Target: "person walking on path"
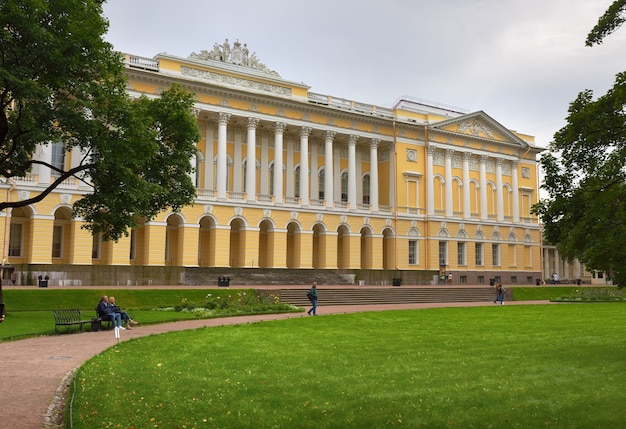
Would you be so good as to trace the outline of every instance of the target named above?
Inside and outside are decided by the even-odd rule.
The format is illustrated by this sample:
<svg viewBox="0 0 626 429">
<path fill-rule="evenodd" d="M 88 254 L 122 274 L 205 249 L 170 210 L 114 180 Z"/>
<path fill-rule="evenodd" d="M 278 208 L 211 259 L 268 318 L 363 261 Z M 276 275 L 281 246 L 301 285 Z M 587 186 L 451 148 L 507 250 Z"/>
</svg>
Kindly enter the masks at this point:
<svg viewBox="0 0 626 429">
<path fill-rule="evenodd" d="M 318 298 L 317 289 L 316 290 L 317 284 L 318 283 L 314 282 L 313 283 L 307 295 L 307 296 L 311 302 L 312 306 L 307 312 L 309 315 L 313 314 L 313 316 L 316 316 L 316 311 Z"/>
<path fill-rule="evenodd" d="M 505 294 L 505 290 L 502 285 L 503 284 L 498 284 L 496 292 L 496 296 L 493 302 L 496 303 L 499 301 L 500 301 L 500 305 L 503 305 L 504 298 Z"/>
</svg>

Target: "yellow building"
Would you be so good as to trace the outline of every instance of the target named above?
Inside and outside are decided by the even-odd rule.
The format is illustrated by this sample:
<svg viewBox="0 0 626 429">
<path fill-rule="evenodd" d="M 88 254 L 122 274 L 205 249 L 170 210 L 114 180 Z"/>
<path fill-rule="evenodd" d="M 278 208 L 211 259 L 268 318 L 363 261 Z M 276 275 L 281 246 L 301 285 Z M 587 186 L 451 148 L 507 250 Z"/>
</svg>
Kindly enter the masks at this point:
<svg viewBox="0 0 626 429">
<path fill-rule="evenodd" d="M 366 284 L 383 284 L 397 277 L 404 284 L 427 284 L 440 281 L 439 273 L 455 284 L 479 284 L 491 281 L 532 285 L 542 272 L 540 225 L 529 209 L 538 200 L 537 155 L 540 151 L 530 136 L 511 131 L 483 111 L 468 113 L 444 106 L 403 98 L 389 108 L 313 93 L 308 86 L 283 79 L 238 43 L 181 58 L 162 53 L 151 59 L 126 54 L 125 59 L 130 96 L 155 96 L 175 82 L 197 95 L 196 112 L 201 137 L 196 158 L 189 161 L 197 168 L 193 177 L 198 189 L 195 203 L 176 213 L 166 212 L 132 230 L 129 236 L 116 243 L 104 242 L 80 228 L 82 219 L 73 219 L 71 205 L 87 190 L 77 181 L 66 181 L 42 202 L 1 214 L 0 223 L 4 228 L 3 263 L 14 268 L 17 282 L 30 285 L 38 275 L 48 274 L 53 285 L 108 284 L 189 283 L 190 272 L 204 269 L 212 275 L 264 269 L 345 273 Z M 22 180 L 0 184 L 9 199 L 19 200 L 42 191 L 55 177 L 49 170 L 41 168 Z M 64 152 L 62 144 L 42 146 L 35 156 L 69 168 L 81 154 Z"/>
</svg>

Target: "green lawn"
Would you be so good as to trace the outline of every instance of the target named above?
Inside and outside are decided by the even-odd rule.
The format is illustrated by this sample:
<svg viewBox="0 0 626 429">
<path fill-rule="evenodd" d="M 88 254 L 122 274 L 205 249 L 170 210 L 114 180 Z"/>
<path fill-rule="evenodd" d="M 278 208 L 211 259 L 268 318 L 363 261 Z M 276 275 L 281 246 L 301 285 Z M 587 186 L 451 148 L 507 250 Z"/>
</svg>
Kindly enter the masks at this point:
<svg viewBox="0 0 626 429">
<path fill-rule="evenodd" d="M 364 428 L 398 427 L 417 428 L 620 428 L 626 420 L 624 359 L 626 348 L 623 333 L 626 316 L 622 303 L 456 308 L 379 312 L 302 318 L 237 326 L 226 326 L 146 337 L 121 343 L 93 358 L 77 373 L 77 389 L 72 408 L 74 428 L 132 427 L 137 428 Z"/>
<path fill-rule="evenodd" d="M 117 304 L 134 314 L 135 320 L 143 324 L 161 323 L 187 319 L 218 317 L 247 313 L 299 311 L 293 308 L 283 308 L 279 305 L 259 305 L 257 301 L 252 306 L 246 305 L 249 298 L 257 295 L 250 289 L 222 289 L 200 290 L 196 289 L 138 290 L 112 289 L 41 289 L 35 288 L 31 290 L 18 290 L 4 289 L 3 296 L 6 307 L 6 318 L 4 323 L 0 324 L 0 341 L 9 341 L 27 337 L 54 334 L 54 318 L 52 309 L 79 308 L 84 319 L 88 320 L 95 316 L 95 308 L 102 295 L 115 295 Z M 217 307 L 210 312 L 194 312 L 189 310 L 195 307 L 203 307 L 210 303 Z M 66 327 L 61 327 L 59 331 L 66 333 Z M 71 331 L 78 331 L 78 326 L 73 326 Z"/>
</svg>

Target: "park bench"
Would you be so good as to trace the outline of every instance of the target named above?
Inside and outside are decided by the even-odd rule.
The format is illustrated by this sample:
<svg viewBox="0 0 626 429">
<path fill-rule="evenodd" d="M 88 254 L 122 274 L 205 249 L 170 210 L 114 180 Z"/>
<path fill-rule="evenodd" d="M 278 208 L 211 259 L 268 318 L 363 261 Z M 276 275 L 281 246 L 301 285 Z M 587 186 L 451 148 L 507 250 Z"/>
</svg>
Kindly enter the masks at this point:
<svg viewBox="0 0 626 429">
<path fill-rule="evenodd" d="M 82 332 L 83 325 L 87 324 L 91 325 L 94 319 L 83 319 L 80 309 L 61 309 L 59 310 L 53 310 L 55 321 L 55 332 L 57 332 L 60 326 L 67 326 L 67 333 L 69 333 L 72 325 L 80 325 L 80 331 Z"/>
</svg>

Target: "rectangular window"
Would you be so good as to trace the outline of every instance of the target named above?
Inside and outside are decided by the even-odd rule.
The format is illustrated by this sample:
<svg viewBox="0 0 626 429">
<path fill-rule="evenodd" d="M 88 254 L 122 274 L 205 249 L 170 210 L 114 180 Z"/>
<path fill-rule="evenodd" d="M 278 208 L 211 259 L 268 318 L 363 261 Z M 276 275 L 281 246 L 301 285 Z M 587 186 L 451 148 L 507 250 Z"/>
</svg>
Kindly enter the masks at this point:
<svg viewBox="0 0 626 429">
<path fill-rule="evenodd" d="M 495 267 L 500 266 L 500 248 L 499 244 L 492 244 L 492 265 Z"/>
<path fill-rule="evenodd" d="M 463 266 L 467 265 L 466 252 L 466 243 L 464 242 L 458 242 L 457 245 L 457 253 L 458 265 Z"/>
<path fill-rule="evenodd" d="M 417 263 L 417 241 L 415 240 L 410 240 L 408 243 L 409 247 L 408 252 L 408 261 L 409 265 L 416 265 Z"/>
<path fill-rule="evenodd" d="M 511 283 L 513 284 L 517 284 L 517 276 L 511 276 Z"/>
<path fill-rule="evenodd" d="M 467 284 L 467 276 L 462 275 L 461 277 L 460 275 L 460 283 L 463 284 Z"/>
<path fill-rule="evenodd" d="M 319 200 L 324 200 L 325 196 L 325 171 L 326 170 L 322 169 L 319 171 L 318 184 L 318 196 Z"/>
<path fill-rule="evenodd" d="M 440 267 L 445 266 L 447 266 L 448 256 L 448 243 L 444 241 L 440 241 L 442 242 L 439 242 L 439 263 Z"/>
<path fill-rule="evenodd" d="M 55 225 L 53 228 L 52 256 L 54 258 L 63 258 L 62 252 L 63 244 L 63 226 L 59 225 Z"/>
<path fill-rule="evenodd" d="M 97 234 L 92 236 L 92 259 L 100 259 L 101 255 L 101 234 Z"/>
<path fill-rule="evenodd" d="M 130 252 L 129 259 L 133 262 L 136 258 L 136 240 L 137 230 L 133 228 L 130 232 Z"/>
<path fill-rule="evenodd" d="M 370 204 L 370 176 L 366 174 L 363 178 L 363 196 L 362 200 L 364 205 L 366 205 Z"/>
<path fill-rule="evenodd" d="M 484 264 L 483 249 L 483 243 L 475 243 L 475 265 L 478 266 L 483 266 Z"/>
<path fill-rule="evenodd" d="M 8 256 L 13 257 L 22 257 L 22 239 L 23 229 L 22 224 L 16 223 L 12 223 L 10 226 L 10 236 L 9 243 Z"/>
<path fill-rule="evenodd" d="M 478 284 L 485 284 L 485 277 L 483 276 L 478 276 L 477 281 Z"/>
<path fill-rule="evenodd" d="M 52 143 L 51 146 L 52 153 L 51 156 L 51 165 L 60 171 L 57 171 L 54 169 L 51 170 L 51 175 L 56 176 L 61 175 L 61 171 L 65 171 L 65 148 L 63 143 Z"/>
</svg>

